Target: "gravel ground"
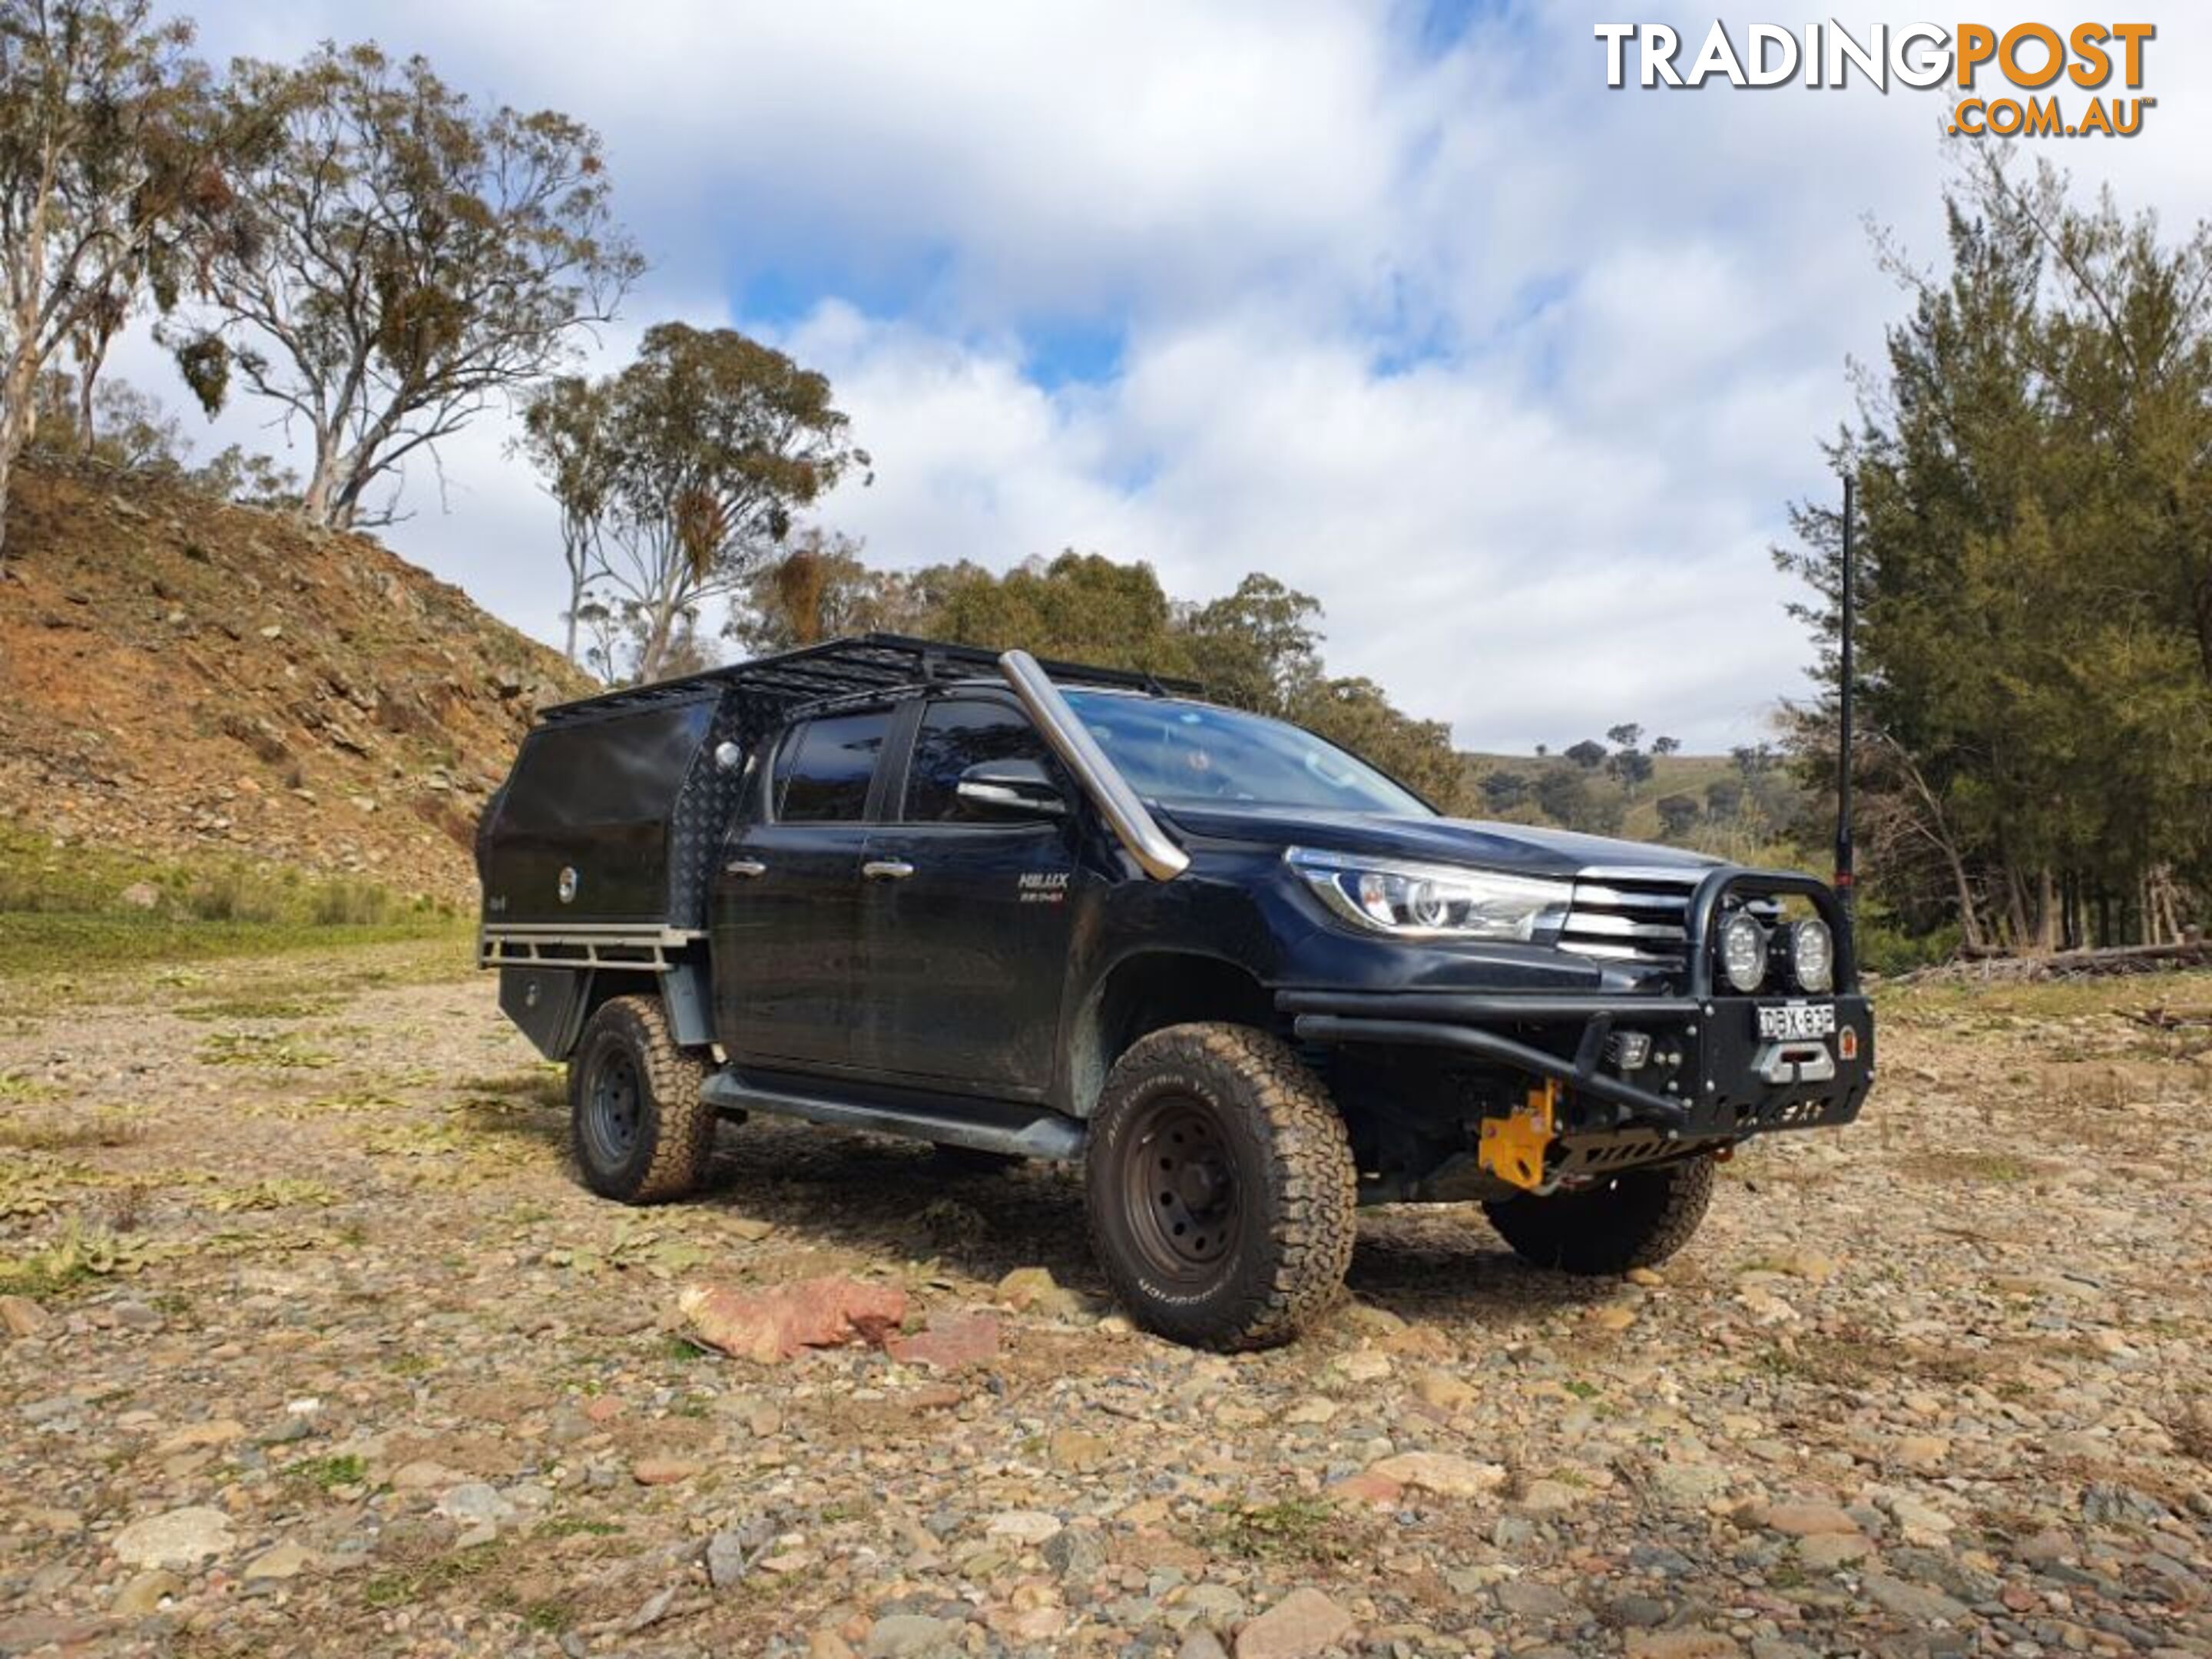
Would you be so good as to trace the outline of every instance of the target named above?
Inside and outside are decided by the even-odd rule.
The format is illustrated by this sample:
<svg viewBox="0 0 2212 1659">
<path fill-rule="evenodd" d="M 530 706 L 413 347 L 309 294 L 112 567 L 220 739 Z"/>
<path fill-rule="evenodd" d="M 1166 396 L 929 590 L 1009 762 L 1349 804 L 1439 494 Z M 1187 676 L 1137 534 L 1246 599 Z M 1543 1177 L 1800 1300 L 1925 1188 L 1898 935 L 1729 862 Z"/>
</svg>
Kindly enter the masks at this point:
<svg viewBox="0 0 2212 1659">
<path fill-rule="evenodd" d="M 714 1189 L 696 1203 L 637 1213 L 591 1200 L 563 1169 L 562 1089 L 441 945 L 157 973 L 77 988 L 14 986 L 0 1013 L 0 1656 L 42 1650 L 194 1654 L 990 1654 L 1733 1656 L 2212 1652 L 2212 975 L 1984 992 L 1924 987 L 1887 1001 L 1883 1083 L 1860 1126 L 1756 1146 L 1727 1167 L 1712 1218 L 1684 1256 L 1635 1282 L 1578 1283 L 1522 1267 L 1470 1209 L 1365 1214 L 1348 1304 L 1297 1347 L 1236 1360 L 1186 1352 L 1133 1333 L 1100 1303 L 1074 1182 L 1060 1171 L 958 1174 L 922 1149 L 782 1125 L 726 1130 Z M 750 1290 L 832 1273 L 900 1288 L 925 1322 L 998 1351 L 959 1370 L 854 1346 L 763 1365 L 702 1353 L 684 1340 L 678 1295 L 700 1281 Z"/>
</svg>

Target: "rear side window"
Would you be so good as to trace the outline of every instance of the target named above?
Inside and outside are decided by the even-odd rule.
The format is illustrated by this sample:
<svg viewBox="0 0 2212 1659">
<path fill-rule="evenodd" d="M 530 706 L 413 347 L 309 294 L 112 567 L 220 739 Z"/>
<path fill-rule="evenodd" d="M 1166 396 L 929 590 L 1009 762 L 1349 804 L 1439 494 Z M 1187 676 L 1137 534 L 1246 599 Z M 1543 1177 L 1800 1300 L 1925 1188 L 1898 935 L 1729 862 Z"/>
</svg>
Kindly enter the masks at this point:
<svg viewBox="0 0 2212 1659">
<path fill-rule="evenodd" d="M 1059 767 L 1030 720 L 1019 711 L 996 702 L 951 701 L 933 704 L 927 711 L 919 728 L 908 774 L 903 819 L 911 823 L 961 822 L 977 817 L 958 796 L 956 787 L 963 772 L 980 762 L 1017 758 L 1037 761 L 1057 776 Z"/>
<path fill-rule="evenodd" d="M 813 720 L 784 744 L 780 753 L 775 778 L 775 817 L 783 822 L 860 821 L 864 816 L 870 785 L 891 716 L 881 710 Z"/>
</svg>

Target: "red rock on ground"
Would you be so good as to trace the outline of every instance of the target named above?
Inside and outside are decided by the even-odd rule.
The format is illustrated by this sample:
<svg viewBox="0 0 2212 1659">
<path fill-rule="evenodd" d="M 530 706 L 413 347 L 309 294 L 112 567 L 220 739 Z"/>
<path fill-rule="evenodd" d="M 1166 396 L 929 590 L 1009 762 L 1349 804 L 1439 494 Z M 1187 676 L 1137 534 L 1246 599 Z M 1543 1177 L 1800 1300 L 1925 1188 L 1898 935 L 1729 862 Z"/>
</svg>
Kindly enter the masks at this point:
<svg viewBox="0 0 2212 1659">
<path fill-rule="evenodd" d="M 878 1346 L 905 1320 L 908 1304 L 904 1291 L 898 1287 L 830 1275 L 759 1291 L 745 1291 L 726 1285 L 695 1285 L 684 1291 L 678 1302 L 696 1340 L 732 1356 L 766 1364 L 792 1358 L 805 1348 L 838 1346 L 854 1340 Z"/>
<path fill-rule="evenodd" d="M 1358 1503 L 1380 1507 L 1393 1507 L 1402 1498 L 1405 1488 L 1401 1483 L 1370 1470 L 1357 1473 L 1332 1484 L 1329 1492 L 1342 1501 Z"/>
<path fill-rule="evenodd" d="M 1351 1614 L 1324 1595 L 1310 1588 L 1300 1588 L 1243 1626 L 1237 1636 L 1235 1650 L 1237 1659 L 1304 1659 L 1343 1644 L 1357 1626 Z"/>
<path fill-rule="evenodd" d="M 905 1364 L 927 1364 L 939 1370 L 953 1370 L 988 1362 L 1000 1354 L 1003 1327 L 996 1317 L 985 1313 L 932 1318 L 928 1329 L 914 1337 L 891 1339 L 887 1347 L 893 1358 Z"/>
</svg>

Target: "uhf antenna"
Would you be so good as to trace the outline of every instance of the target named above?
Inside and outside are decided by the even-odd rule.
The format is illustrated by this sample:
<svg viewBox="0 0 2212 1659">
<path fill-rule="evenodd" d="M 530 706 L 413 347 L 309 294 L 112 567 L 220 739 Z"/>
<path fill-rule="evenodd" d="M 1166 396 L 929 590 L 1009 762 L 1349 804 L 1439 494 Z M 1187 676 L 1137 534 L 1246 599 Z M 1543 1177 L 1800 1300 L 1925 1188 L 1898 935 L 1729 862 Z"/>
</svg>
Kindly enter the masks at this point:
<svg viewBox="0 0 2212 1659">
<path fill-rule="evenodd" d="M 1839 634 L 1840 637 L 1838 703 L 1839 750 L 1834 885 L 1847 915 L 1854 911 L 1854 850 L 1852 836 L 1852 757 L 1853 753 L 1855 589 L 1853 477 L 1847 471 L 1843 477 Z"/>
</svg>

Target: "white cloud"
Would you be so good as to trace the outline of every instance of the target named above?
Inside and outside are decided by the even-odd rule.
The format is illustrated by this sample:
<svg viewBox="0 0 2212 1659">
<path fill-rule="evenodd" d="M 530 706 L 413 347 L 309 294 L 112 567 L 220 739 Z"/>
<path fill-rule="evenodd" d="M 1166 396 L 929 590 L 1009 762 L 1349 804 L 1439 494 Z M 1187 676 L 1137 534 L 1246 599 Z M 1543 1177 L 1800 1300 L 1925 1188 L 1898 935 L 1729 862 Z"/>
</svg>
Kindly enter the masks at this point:
<svg viewBox="0 0 2212 1659">
<path fill-rule="evenodd" d="M 1753 738 L 1808 655 L 1766 556 L 1792 495 L 1826 489 L 1817 444 L 1850 410 L 1844 359 L 1873 356 L 1901 301 L 1870 259 L 1861 220 L 1893 223 L 1921 257 L 1940 257 L 1941 93 L 1607 91 L 1589 21 L 1532 3 L 1480 11 L 1453 49 L 1424 53 L 1401 9 L 1361 4 L 755 5 L 399 0 L 378 9 L 376 35 L 493 97 L 571 110 L 606 134 L 623 210 L 657 264 L 610 358 L 661 315 L 755 327 L 829 372 L 878 470 L 872 489 L 842 489 L 825 514 L 895 565 L 971 557 L 997 565 L 1071 544 L 1155 562 L 1173 592 L 1199 597 L 1265 568 L 1325 600 L 1333 665 L 1378 678 L 1413 711 L 1451 719 L 1468 744 L 1562 744 L 1626 718 L 1707 746 Z M 547 637 L 561 605 L 550 514 L 489 422 L 447 451 L 448 514 L 419 476 L 393 544 Z M 2196 164 L 2212 123 L 2179 92 L 2201 77 L 2208 48 L 2170 20 L 2148 62 L 2159 106 L 2141 138 L 2043 145 L 2042 151 L 2185 226 L 2212 209 L 2212 181 Z M 210 49 L 285 54 L 362 27 L 349 8 L 229 4 L 203 14 Z M 1033 343 L 1068 327 L 1118 338 L 1119 363 L 1098 385 L 1038 377 Z M 748 283 L 778 278 L 775 312 L 746 315 Z M 1694 47 L 1709 20 L 1665 9 Z"/>
</svg>

